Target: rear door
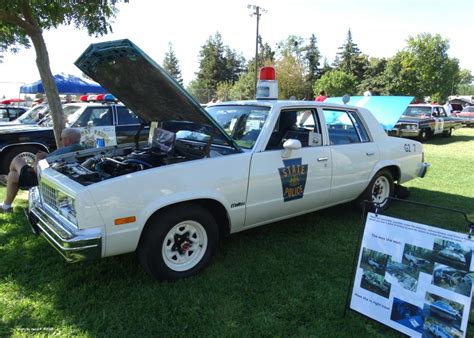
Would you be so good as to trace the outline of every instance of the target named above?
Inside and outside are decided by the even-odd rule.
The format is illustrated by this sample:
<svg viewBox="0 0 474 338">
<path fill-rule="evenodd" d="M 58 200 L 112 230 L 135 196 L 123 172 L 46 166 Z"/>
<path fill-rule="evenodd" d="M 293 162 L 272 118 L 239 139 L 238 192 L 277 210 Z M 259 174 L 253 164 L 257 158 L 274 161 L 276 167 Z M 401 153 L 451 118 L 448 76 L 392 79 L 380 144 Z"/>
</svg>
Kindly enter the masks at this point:
<svg viewBox="0 0 474 338">
<path fill-rule="evenodd" d="M 115 113 L 115 117 L 114 121 L 116 133 L 117 142 L 118 144 L 127 143 L 131 143 L 135 142 L 135 137 L 140 127 L 141 122 L 142 122 L 140 118 L 130 110 L 124 106 L 116 106 Z M 148 139 L 149 129 L 148 125 L 143 127 L 143 128 L 140 132 L 139 141 L 145 141 Z"/>
<path fill-rule="evenodd" d="M 329 147 L 323 146 L 321 128 L 316 109 L 312 108 L 283 109 L 265 149 L 253 154 L 251 161 L 247 201 L 246 226 L 254 226 L 267 221 L 280 219 L 324 206 L 327 202 L 330 190 L 331 174 L 331 155 Z M 296 139 L 301 142 L 302 148 L 287 153 L 283 148 L 283 143 L 289 139 Z"/>
<path fill-rule="evenodd" d="M 328 108 L 323 108 L 323 113 L 328 132 L 333 171 L 332 172 L 332 183 L 330 201 L 332 203 L 338 203 L 355 199 L 365 188 L 369 182 L 371 173 L 380 156 L 378 147 L 371 139 L 363 120 L 356 110 Z"/>
</svg>

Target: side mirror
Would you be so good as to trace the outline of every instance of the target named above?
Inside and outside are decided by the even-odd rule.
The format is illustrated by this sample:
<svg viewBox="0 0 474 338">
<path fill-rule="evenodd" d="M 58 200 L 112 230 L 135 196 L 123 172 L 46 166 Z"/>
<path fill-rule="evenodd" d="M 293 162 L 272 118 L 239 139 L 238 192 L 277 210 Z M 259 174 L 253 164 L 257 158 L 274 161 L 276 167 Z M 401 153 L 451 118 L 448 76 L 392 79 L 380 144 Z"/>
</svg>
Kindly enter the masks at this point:
<svg viewBox="0 0 474 338">
<path fill-rule="evenodd" d="M 287 139 L 283 144 L 284 151 L 282 153 L 282 158 L 288 158 L 293 150 L 297 150 L 302 148 L 302 145 L 300 141 L 295 139 Z"/>
</svg>

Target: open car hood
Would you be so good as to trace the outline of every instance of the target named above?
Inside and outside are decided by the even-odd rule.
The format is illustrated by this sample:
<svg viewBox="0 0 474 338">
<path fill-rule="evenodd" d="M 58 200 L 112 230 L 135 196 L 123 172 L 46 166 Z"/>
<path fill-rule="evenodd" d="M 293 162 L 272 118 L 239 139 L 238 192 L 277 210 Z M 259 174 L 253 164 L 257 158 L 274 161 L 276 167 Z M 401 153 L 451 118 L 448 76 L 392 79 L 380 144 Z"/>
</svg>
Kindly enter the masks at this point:
<svg viewBox="0 0 474 338">
<path fill-rule="evenodd" d="M 100 84 L 143 119 L 148 122 L 177 121 L 186 121 L 211 126 L 217 134 L 236 148 L 239 148 L 232 139 L 184 88 L 171 77 L 168 73 L 128 39 L 91 44 L 76 61 L 75 65 L 88 76 Z"/>
<path fill-rule="evenodd" d="M 366 108 L 370 111 L 383 127 L 386 130 L 391 130 L 399 120 L 403 113 L 414 97 L 408 96 L 355 96 L 350 98 L 349 105 Z M 324 102 L 336 103 L 343 104 L 342 97 L 332 97 L 325 100 Z"/>
</svg>

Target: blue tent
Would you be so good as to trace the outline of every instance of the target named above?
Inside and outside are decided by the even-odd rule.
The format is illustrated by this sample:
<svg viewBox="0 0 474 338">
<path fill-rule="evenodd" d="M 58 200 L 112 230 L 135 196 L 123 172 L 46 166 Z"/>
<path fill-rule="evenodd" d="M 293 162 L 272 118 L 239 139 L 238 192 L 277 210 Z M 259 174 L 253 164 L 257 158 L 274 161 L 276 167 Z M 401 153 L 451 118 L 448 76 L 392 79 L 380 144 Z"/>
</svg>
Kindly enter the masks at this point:
<svg viewBox="0 0 474 338">
<path fill-rule="evenodd" d="M 60 95 L 61 94 L 104 94 L 108 92 L 103 87 L 96 83 L 85 80 L 73 75 L 67 74 L 58 74 L 54 76 L 54 78 Z M 20 93 L 30 94 L 41 93 L 45 93 L 41 80 L 28 84 L 27 84 L 20 87 Z"/>
</svg>

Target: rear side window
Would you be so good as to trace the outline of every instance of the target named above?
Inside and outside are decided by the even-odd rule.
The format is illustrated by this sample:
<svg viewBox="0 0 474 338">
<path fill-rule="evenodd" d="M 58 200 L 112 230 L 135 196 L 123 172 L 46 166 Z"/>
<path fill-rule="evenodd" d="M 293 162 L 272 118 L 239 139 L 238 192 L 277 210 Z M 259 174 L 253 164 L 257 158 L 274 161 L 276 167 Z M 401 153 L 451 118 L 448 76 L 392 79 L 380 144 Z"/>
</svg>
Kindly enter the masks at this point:
<svg viewBox="0 0 474 338">
<path fill-rule="evenodd" d="M 133 125 L 140 124 L 140 120 L 139 120 L 138 116 L 128 109 L 120 106 L 121 107 L 117 107 L 117 116 L 118 122 L 117 120 L 117 125 Z"/>
<path fill-rule="evenodd" d="M 323 111 L 329 135 L 330 145 L 339 145 L 359 143 L 370 141 L 368 134 L 359 117 L 356 112 L 340 110 L 324 109 Z"/>
</svg>

